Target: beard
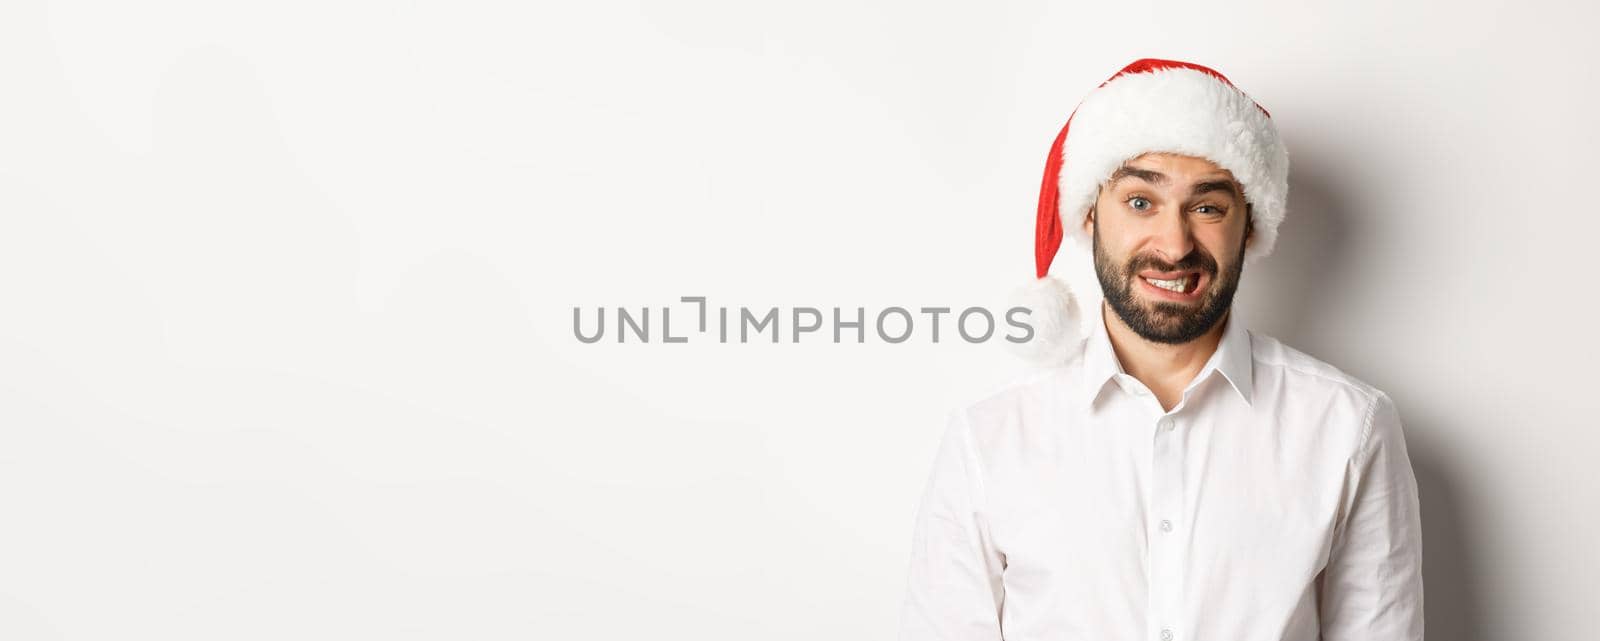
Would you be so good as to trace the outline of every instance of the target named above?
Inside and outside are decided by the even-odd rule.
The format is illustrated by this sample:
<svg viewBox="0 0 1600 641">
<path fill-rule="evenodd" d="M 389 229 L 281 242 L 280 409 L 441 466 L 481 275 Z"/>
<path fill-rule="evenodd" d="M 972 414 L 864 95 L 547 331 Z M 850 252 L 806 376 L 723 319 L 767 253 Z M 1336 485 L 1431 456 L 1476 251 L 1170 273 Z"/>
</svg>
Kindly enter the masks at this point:
<svg viewBox="0 0 1600 641">
<path fill-rule="evenodd" d="M 1106 301 L 1115 313 L 1137 334 L 1148 341 L 1166 344 L 1184 344 L 1206 334 L 1230 308 L 1242 275 L 1244 240 L 1236 259 L 1222 274 L 1214 257 L 1199 245 L 1179 263 L 1171 264 L 1147 255 L 1135 256 L 1119 267 L 1102 249 L 1096 221 L 1093 225 L 1093 249 L 1096 272 Z M 1208 289 L 1196 304 L 1143 300 L 1133 294 L 1139 272 L 1144 270 L 1169 271 L 1200 271 L 1209 275 Z"/>
</svg>

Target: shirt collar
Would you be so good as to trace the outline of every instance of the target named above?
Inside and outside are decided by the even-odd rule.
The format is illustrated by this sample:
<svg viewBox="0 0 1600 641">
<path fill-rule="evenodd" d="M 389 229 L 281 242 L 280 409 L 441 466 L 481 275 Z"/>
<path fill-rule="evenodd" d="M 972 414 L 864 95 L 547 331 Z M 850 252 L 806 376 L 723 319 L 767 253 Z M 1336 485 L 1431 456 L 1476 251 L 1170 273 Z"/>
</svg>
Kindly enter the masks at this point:
<svg viewBox="0 0 1600 641">
<path fill-rule="evenodd" d="M 1253 386 L 1251 340 L 1247 329 L 1231 310 L 1224 321 L 1225 327 L 1217 348 L 1189 386 L 1192 387 L 1207 378 L 1215 371 L 1220 371 L 1247 405 L 1251 403 Z M 1105 325 L 1105 314 L 1103 309 L 1098 322 L 1092 323 L 1092 329 L 1084 348 L 1083 369 L 1083 394 L 1088 404 L 1092 404 L 1108 381 L 1125 372 L 1117 359 Z"/>
</svg>

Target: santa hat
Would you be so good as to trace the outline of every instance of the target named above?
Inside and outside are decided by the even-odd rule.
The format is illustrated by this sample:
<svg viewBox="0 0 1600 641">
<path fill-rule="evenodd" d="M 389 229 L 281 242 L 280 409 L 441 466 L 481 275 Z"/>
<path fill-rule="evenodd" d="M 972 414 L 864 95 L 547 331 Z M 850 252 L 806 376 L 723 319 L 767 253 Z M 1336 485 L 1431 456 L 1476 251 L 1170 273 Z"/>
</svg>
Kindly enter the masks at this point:
<svg viewBox="0 0 1600 641">
<path fill-rule="evenodd" d="M 1036 280 L 1013 295 L 1013 306 L 1029 307 L 1035 336 L 1018 351 L 1035 362 L 1060 362 L 1079 349 L 1099 315 L 1103 293 L 1095 273 L 1091 236 L 1082 224 L 1102 185 L 1123 162 L 1148 152 L 1164 152 L 1204 158 L 1231 172 L 1242 186 L 1252 211 L 1255 238 L 1243 254 L 1246 266 L 1271 253 L 1286 209 L 1288 154 L 1268 113 L 1217 71 L 1194 63 L 1157 59 L 1139 59 L 1110 77 L 1078 105 L 1050 148 L 1042 183 L 1037 214 L 1035 244 Z"/>
</svg>

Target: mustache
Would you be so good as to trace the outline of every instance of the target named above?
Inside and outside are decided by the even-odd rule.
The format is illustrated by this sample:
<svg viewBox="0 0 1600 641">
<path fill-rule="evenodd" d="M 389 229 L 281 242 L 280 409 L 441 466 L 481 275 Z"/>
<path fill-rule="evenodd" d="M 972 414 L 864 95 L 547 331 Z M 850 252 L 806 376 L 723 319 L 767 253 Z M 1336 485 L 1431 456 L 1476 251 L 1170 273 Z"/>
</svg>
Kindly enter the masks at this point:
<svg viewBox="0 0 1600 641">
<path fill-rule="evenodd" d="M 1210 255 L 1199 252 L 1192 252 L 1183 259 L 1176 263 L 1169 263 L 1157 257 L 1146 255 L 1137 256 L 1129 261 L 1126 268 L 1127 274 L 1134 275 L 1141 271 L 1148 270 L 1165 272 L 1178 271 L 1200 271 L 1214 276 L 1218 270 L 1218 264 Z"/>
</svg>

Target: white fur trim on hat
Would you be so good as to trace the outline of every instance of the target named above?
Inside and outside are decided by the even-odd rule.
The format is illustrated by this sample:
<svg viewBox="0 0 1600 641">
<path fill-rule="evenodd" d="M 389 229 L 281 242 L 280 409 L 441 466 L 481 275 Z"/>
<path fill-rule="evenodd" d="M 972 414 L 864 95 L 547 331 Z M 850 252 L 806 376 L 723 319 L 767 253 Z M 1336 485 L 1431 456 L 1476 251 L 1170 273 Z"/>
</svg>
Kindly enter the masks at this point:
<svg viewBox="0 0 1600 641">
<path fill-rule="evenodd" d="M 1081 318 L 1085 311 L 1068 285 L 1062 280 L 1052 276 L 1036 279 L 1012 292 L 1009 298 L 1009 308 L 1024 307 L 1030 310 L 1029 323 L 1034 333 L 1030 342 L 1010 344 L 1015 354 L 1037 365 L 1046 366 L 1060 364 L 1076 354 L 1082 345 L 1079 335 L 1080 328 L 1085 326 Z M 1095 314 L 1097 318 L 1100 311 L 1096 307 Z"/>
</svg>

